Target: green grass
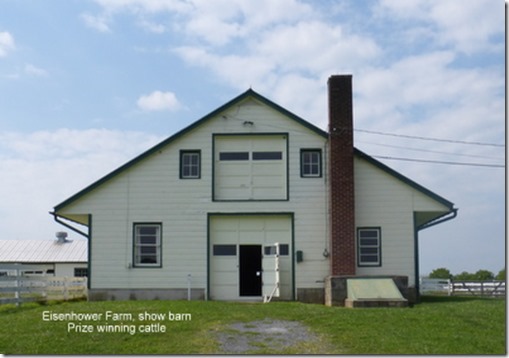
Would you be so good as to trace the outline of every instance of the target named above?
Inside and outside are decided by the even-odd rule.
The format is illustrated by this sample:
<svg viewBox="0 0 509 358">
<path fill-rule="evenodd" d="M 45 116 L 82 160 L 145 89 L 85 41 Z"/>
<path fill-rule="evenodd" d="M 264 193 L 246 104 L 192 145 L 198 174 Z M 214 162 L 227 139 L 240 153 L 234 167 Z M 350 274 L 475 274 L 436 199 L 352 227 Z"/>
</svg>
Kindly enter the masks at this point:
<svg viewBox="0 0 509 358">
<path fill-rule="evenodd" d="M 388 354 L 506 354 L 506 323 L 505 301 L 496 299 L 444 297 L 424 297 L 422 303 L 411 308 L 382 308 L 350 309 L 292 302 L 288 303 L 248 303 L 165 301 L 72 302 L 41 305 L 33 303 L 17 308 L 12 305 L 0 306 L 0 354 L 180 354 L 221 353 L 216 337 L 216 332 L 228 329 L 230 323 L 263 320 L 267 318 L 298 321 L 307 326 L 318 338 L 314 341 L 279 350 L 262 345 L 255 353 L 277 353 Z M 42 321 L 42 311 L 51 311 L 55 313 L 104 313 L 109 310 L 118 313 L 131 313 L 135 318 L 142 312 L 157 313 L 191 313 L 192 321 L 154 321 L 167 327 L 166 333 L 99 333 L 96 326 L 93 333 L 67 332 L 67 322 L 57 321 Z M 95 325 L 107 322 L 80 322 Z M 124 324 L 144 324 L 137 320 Z M 122 323 L 109 321 L 110 325 Z"/>
</svg>

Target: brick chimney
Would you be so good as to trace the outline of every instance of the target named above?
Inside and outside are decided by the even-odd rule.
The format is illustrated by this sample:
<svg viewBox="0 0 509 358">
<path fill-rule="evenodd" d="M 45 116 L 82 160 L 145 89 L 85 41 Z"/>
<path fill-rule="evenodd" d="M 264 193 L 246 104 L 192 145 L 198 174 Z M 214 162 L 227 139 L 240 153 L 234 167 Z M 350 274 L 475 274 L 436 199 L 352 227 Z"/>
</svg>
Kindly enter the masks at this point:
<svg viewBox="0 0 509 358">
<path fill-rule="evenodd" d="M 353 154 L 353 118 L 352 95 L 352 75 L 332 75 L 328 81 L 329 121 L 329 164 L 330 222 L 330 259 L 331 269 L 330 274 L 334 276 L 347 275 L 355 275 L 356 261 L 355 248 L 354 181 Z"/>
</svg>

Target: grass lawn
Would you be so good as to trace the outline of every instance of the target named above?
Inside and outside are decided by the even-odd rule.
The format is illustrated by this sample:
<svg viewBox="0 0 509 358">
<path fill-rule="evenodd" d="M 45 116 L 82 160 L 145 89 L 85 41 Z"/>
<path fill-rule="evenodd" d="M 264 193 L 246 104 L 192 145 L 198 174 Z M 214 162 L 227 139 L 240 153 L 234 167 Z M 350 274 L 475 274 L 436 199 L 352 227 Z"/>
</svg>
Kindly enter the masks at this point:
<svg viewBox="0 0 509 358">
<path fill-rule="evenodd" d="M 263 348 L 253 353 L 387 354 L 506 354 L 506 321 L 505 300 L 494 299 L 444 297 L 424 297 L 422 303 L 411 308 L 381 308 L 351 309 L 293 302 L 249 303 L 167 301 L 79 302 L 56 303 L 44 305 L 26 304 L 19 308 L 9 305 L 0 306 L 0 354 L 182 354 L 221 353 L 216 334 L 232 323 L 271 319 L 297 321 L 308 327 L 317 337 L 316 341 L 300 344 L 280 350 Z M 97 321 L 68 317 L 64 320 L 43 320 L 50 318 L 60 319 L 59 314 L 96 314 Z M 98 332 L 98 326 L 109 324 L 125 331 L 113 333 Z M 141 322 L 138 316 L 146 312 L 163 316 L 150 316 L 151 320 Z M 132 324 L 137 331 L 132 334 L 127 330 Z M 69 332 L 69 324 L 76 324 Z M 187 313 L 192 316 L 175 316 Z"/>
</svg>

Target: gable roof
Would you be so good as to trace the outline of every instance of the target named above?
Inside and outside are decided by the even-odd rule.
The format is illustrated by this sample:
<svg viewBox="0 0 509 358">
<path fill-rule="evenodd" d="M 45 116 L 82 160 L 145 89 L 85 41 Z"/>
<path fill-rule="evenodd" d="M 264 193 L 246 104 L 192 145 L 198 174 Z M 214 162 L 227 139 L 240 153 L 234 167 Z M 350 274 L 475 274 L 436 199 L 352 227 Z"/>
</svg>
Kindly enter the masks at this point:
<svg viewBox="0 0 509 358">
<path fill-rule="evenodd" d="M 88 258 L 88 242 L 85 240 L 80 240 L 68 241 L 64 243 L 59 243 L 55 240 L 0 240 L 0 262 L 13 263 L 49 263 L 58 262 L 62 263 L 77 262 L 87 262 Z"/>
<path fill-rule="evenodd" d="M 179 138 L 231 107 L 249 98 L 252 98 L 279 112 L 285 116 L 293 120 L 324 138 L 328 138 L 328 133 L 307 121 L 289 111 L 251 89 L 248 90 L 226 103 L 210 113 L 174 134 L 126 163 L 118 168 L 80 191 L 54 207 L 55 213 L 88 193 L 99 186 L 133 166 L 169 144 Z M 454 204 L 394 170 L 386 165 L 354 147 L 354 154 L 360 157 L 399 180 L 446 206 L 453 211 Z"/>
<path fill-rule="evenodd" d="M 252 98 L 270 107 L 326 139 L 328 137 L 328 133 L 324 131 L 275 103 L 251 89 L 249 89 L 207 115 L 188 126 L 139 155 L 118 168 L 90 185 L 54 207 L 55 212 L 70 204 L 105 182 L 123 172 L 142 160 L 156 152 L 182 136 L 216 116 L 230 107 L 235 105 L 243 101 L 248 98 Z"/>
</svg>

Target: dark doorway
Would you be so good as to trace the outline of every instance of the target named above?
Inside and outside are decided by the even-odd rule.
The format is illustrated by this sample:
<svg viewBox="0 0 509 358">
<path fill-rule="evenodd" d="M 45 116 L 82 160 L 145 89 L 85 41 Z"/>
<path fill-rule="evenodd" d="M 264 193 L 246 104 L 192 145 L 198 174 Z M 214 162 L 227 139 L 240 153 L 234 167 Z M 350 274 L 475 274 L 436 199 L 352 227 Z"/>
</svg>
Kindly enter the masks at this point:
<svg viewBox="0 0 509 358">
<path fill-rule="evenodd" d="M 262 245 L 239 245 L 239 296 L 261 296 L 262 292 Z"/>
</svg>

